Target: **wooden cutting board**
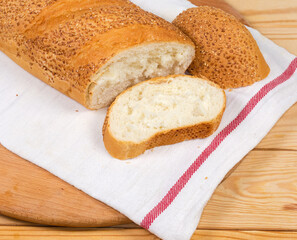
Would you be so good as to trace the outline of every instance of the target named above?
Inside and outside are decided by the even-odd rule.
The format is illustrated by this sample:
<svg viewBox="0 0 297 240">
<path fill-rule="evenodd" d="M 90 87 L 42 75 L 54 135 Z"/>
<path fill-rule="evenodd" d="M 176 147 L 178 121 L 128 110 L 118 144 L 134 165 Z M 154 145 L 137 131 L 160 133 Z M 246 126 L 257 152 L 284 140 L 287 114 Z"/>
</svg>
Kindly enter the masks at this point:
<svg viewBox="0 0 297 240">
<path fill-rule="evenodd" d="M 0 145 L 0 213 L 12 217 L 37 223 L 62 226 L 88 227 L 97 226 L 108 226 L 130 222 L 127 218 L 108 206 L 92 198 L 86 194 L 51 174 L 45 170 L 21 158 Z"/>
<path fill-rule="evenodd" d="M 0 146 L 0 213 L 9 216 L 28 221 L 44 224 L 63 226 L 87 227 L 102 226 L 108 226 L 131 222 L 127 218 L 111 208 L 92 198 L 40 168 L 19 157 Z M 218 211 L 216 204 L 212 205 L 212 201 L 205 211 L 209 217 L 202 221 L 202 225 L 209 226 L 208 222 L 211 222 L 219 216 L 214 213 Z M 287 114 L 284 121 L 293 117 L 297 117 L 296 105 L 292 111 Z M 220 1 L 206 1 L 211 4 L 219 4 L 220 7 L 226 8 L 226 5 Z M 256 158 L 261 158 L 265 159 L 270 158 L 269 154 L 259 156 L 256 154 Z M 287 209 L 293 208 L 293 203 L 288 202 Z M 205 1 L 199 1 L 191 0 L 194 2 L 207 2 Z M 276 137 L 276 141 L 280 142 L 280 138 Z M 214 198 L 221 196 L 215 194 Z M 233 14 L 238 15 L 237 11 Z M 224 182 L 220 187 L 224 186 Z M 255 157 L 252 153 L 252 158 Z"/>
</svg>

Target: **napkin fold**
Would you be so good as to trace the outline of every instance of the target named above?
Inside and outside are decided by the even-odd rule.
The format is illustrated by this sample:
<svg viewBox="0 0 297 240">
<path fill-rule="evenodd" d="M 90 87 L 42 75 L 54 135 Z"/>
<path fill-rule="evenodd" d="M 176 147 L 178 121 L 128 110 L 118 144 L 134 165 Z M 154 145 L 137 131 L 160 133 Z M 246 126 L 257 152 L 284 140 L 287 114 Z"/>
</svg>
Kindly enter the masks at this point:
<svg viewBox="0 0 297 240">
<path fill-rule="evenodd" d="M 118 210 L 135 222 L 163 239 L 178 240 L 189 239 L 196 228 L 204 207 L 215 189 L 229 170 L 260 142 L 278 120 L 297 100 L 297 58 L 261 35 L 258 31 L 248 28 L 257 42 L 271 70 L 267 78 L 248 87 L 226 91 L 227 99 L 226 110 L 219 128 L 213 135 L 205 139 L 187 141 L 173 145 L 155 148 L 132 160 L 122 161 L 112 158 L 104 148 L 101 129 L 107 110 L 90 111 L 37 79 L 18 66 L 1 52 L 0 55 L 0 142 L 3 146 L 31 162 L 43 168 L 86 193 Z M 170 0 L 168 4 L 175 3 L 182 4 L 188 1 Z M 180 11 L 190 6 L 181 6 Z M 173 13 L 167 9 L 173 17 L 177 12 Z M 155 1 L 141 1 L 149 2 L 153 5 Z"/>
</svg>

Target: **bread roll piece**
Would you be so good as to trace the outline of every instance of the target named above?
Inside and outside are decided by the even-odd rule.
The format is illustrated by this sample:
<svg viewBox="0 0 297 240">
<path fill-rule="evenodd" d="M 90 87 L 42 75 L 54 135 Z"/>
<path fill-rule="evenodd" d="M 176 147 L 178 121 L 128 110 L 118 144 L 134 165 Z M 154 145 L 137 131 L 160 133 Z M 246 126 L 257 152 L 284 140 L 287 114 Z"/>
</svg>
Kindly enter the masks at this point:
<svg viewBox="0 0 297 240">
<path fill-rule="evenodd" d="M 157 146 L 172 144 L 191 139 L 208 137 L 218 128 L 225 108 L 226 101 L 225 92 L 217 85 L 207 80 L 195 77 L 183 75 L 176 75 L 165 77 L 157 78 L 142 82 L 128 89 L 117 97 L 113 104 L 109 107 L 103 128 L 103 138 L 106 149 L 114 158 L 123 159 L 133 158 L 141 154 L 147 149 L 153 148 Z"/>
<path fill-rule="evenodd" d="M 148 13 L 126 0 L 5 0 L 0 2 L 0 49 L 26 70 L 53 87 L 90 109 L 98 109 L 109 105 L 119 93 L 134 84 L 153 77 L 184 73 L 194 57 L 195 52 L 193 42 L 174 26 L 162 19 L 152 14 Z"/>
<path fill-rule="evenodd" d="M 201 75 L 205 76 L 210 80 L 218 84 L 223 88 L 236 88 L 250 85 L 267 77 L 270 71 L 269 67 L 262 55 L 256 42 L 246 27 L 242 24 L 233 16 L 219 9 L 206 6 L 189 9 L 180 14 L 172 23 L 179 28 L 192 39 L 196 46 L 196 56 L 188 71 L 194 75 L 200 76 Z"/>
</svg>

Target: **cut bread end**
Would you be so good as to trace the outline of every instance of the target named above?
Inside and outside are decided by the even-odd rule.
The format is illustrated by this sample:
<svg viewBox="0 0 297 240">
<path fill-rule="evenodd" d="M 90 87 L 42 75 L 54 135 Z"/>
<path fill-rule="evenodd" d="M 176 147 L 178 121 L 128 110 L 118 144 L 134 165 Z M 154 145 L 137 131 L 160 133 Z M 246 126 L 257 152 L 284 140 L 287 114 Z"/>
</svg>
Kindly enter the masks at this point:
<svg viewBox="0 0 297 240">
<path fill-rule="evenodd" d="M 146 150 L 158 146 L 172 144 L 196 138 L 204 138 L 210 136 L 219 126 L 225 107 L 226 101 L 225 92 L 217 85 L 207 80 L 195 77 L 183 75 L 175 75 L 173 76 L 163 77 L 157 78 L 142 82 L 128 89 L 117 97 L 108 110 L 103 129 L 103 138 L 106 149 L 113 157 L 124 160 L 124 159 L 133 158 L 141 154 Z"/>
<path fill-rule="evenodd" d="M 170 43 L 152 43 L 131 48 L 122 52 L 113 58 L 95 74 L 91 78 L 91 84 L 88 90 L 88 105 L 90 109 L 98 109 L 104 107 L 109 106 L 116 96 L 129 87 L 142 81 L 156 77 L 165 76 L 173 74 L 183 74 L 191 63 L 195 55 L 195 50 L 193 45 L 189 44 L 183 44 L 174 42 Z"/>
</svg>

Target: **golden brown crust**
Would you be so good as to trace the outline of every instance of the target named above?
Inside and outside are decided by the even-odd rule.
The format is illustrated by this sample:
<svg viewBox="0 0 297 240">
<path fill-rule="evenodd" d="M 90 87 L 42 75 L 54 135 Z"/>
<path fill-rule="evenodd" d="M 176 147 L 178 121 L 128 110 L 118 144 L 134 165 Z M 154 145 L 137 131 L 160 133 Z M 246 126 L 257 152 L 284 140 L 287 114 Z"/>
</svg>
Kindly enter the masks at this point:
<svg viewBox="0 0 297 240">
<path fill-rule="evenodd" d="M 188 140 L 199 138 L 205 138 L 213 134 L 218 128 L 225 110 L 226 104 L 226 97 L 224 92 L 224 103 L 223 107 L 221 111 L 212 121 L 204 122 L 194 125 L 187 126 L 169 130 L 159 132 L 145 141 L 138 143 L 129 142 L 117 140 L 113 135 L 110 130 L 109 120 L 109 116 L 114 104 L 116 104 L 117 100 L 120 96 L 133 88 L 142 82 L 135 85 L 121 93 L 111 105 L 108 110 L 106 116 L 102 129 L 103 139 L 105 147 L 110 155 L 118 159 L 123 160 L 136 157 L 145 152 L 145 150 L 160 146 L 173 144 Z M 185 76 L 183 75 L 170 75 L 172 76 L 156 78 L 145 81 L 146 82 L 151 82 L 159 84 L 165 81 L 169 78 L 180 76 Z M 218 85 L 204 78 L 210 84 L 215 87 L 220 88 Z M 197 77 L 187 76 L 188 77 L 196 78 Z"/>
<path fill-rule="evenodd" d="M 202 6 L 203 7 L 192 8 L 185 11 L 178 16 L 173 22 L 179 28 L 192 39 L 196 46 L 196 55 L 194 60 L 187 71 L 198 76 L 203 75 L 220 85 L 223 88 L 236 88 L 250 85 L 265 78 L 269 74 L 270 70 L 262 55 L 256 42 L 249 31 L 234 17 L 224 11 L 212 7 Z"/>
<path fill-rule="evenodd" d="M 184 44 L 193 44 L 190 39 L 175 27 L 164 20 L 142 10 L 127 0 L 80 0 L 76 1 L 68 0 L 6 0 L 0 2 L 0 26 L 6 26 L 0 34 L 0 49 L 26 70 L 63 93 L 89 108 L 88 99 L 88 90 L 92 82 L 91 77 L 113 57 L 122 51 L 135 46 L 148 44 L 156 42 L 176 42 Z M 26 11 L 17 11 L 25 7 Z M 18 17 L 21 12 L 23 17 Z"/>
</svg>

